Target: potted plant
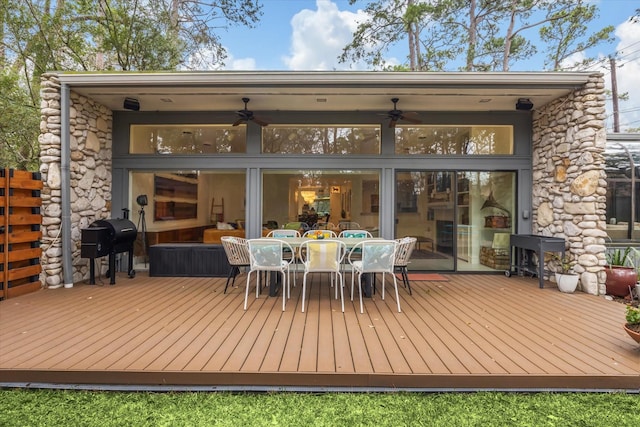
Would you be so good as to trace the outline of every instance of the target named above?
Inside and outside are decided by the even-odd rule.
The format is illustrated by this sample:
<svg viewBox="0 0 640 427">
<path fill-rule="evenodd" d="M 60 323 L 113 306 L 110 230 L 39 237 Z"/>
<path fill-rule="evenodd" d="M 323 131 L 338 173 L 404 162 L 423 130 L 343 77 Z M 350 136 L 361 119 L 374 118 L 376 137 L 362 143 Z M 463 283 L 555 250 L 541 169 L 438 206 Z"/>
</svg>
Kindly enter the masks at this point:
<svg viewBox="0 0 640 427">
<path fill-rule="evenodd" d="M 623 250 L 619 248 L 615 249 L 607 254 L 607 259 L 608 265 L 605 269 L 606 277 L 605 285 L 607 294 L 620 297 L 625 297 L 630 294 L 630 289 L 636 285 L 638 274 L 633 264 L 632 251 L 638 251 L 634 248 L 628 247 Z"/>
<path fill-rule="evenodd" d="M 573 263 L 569 254 L 566 254 L 563 258 L 557 255 L 553 257 L 557 262 L 556 266 L 555 277 L 558 288 L 561 292 L 570 293 L 574 292 L 577 286 L 579 279 L 579 275 L 573 271 Z"/>
<path fill-rule="evenodd" d="M 627 305 L 626 310 L 626 314 L 625 318 L 627 323 L 624 326 L 625 331 L 637 342 L 640 343 L 640 309 L 636 308 L 631 305 Z"/>
</svg>

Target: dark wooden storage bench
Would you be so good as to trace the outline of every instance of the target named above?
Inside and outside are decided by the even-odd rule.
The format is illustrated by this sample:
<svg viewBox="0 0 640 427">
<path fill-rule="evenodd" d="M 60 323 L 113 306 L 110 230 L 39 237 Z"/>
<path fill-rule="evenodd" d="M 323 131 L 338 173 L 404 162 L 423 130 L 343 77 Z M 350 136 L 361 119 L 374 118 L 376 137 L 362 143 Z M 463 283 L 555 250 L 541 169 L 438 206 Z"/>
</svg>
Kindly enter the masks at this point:
<svg viewBox="0 0 640 427">
<path fill-rule="evenodd" d="M 228 261 L 222 245 L 218 244 L 186 243 L 167 243 L 149 246 L 149 276 L 156 277 L 226 277 L 231 267 Z"/>
</svg>

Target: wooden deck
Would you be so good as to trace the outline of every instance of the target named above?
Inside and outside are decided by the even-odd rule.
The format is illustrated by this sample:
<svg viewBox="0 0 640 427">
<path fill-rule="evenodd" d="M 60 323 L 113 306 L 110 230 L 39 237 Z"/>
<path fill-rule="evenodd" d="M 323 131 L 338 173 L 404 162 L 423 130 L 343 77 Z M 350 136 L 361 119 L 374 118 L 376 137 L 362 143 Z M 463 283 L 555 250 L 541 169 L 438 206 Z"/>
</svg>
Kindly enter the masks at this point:
<svg viewBox="0 0 640 427">
<path fill-rule="evenodd" d="M 624 305 L 582 293 L 562 294 L 551 284 L 539 290 L 537 279 L 488 275 L 447 275 L 448 281 L 413 281 L 413 296 L 400 288 L 402 313 L 397 312 L 392 288 L 388 286 L 386 300 L 380 300 L 379 293 L 365 302 L 365 313 L 360 315 L 357 294 L 353 302 L 346 298 L 344 315 L 325 278 L 313 280 L 307 312 L 300 313 L 301 275 L 284 312 L 281 308 L 281 299 L 250 293 L 248 311 L 243 310 L 245 275 L 239 276 L 235 287 L 225 295 L 223 278 L 149 278 L 144 272 L 133 279 L 118 275 L 116 286 L 79 284 L 70 289 L 44 290 L 0 302 L 0 384 L 34 386 L 38 384 L 90 387 L 245 389 L 352 389 L 475 390 L 640 390 L 640 347 L 623 332 Z"/>
</svg>

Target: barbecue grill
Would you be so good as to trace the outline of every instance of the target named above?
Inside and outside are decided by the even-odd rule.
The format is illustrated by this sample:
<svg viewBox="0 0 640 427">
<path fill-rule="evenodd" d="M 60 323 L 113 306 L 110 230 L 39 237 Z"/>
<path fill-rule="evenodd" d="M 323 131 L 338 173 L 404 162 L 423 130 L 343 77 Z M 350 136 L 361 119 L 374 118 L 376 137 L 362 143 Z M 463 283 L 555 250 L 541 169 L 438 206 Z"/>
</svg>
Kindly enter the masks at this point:
<svg viewBox="0 0 640 427">
<path fill-rule="evenodd" d="M 128 252 L 128 274 L 130 278 L 135 277 L 135 272 L 133 269 L 133 249 L 137 234 L 136 226 L 129 219 L 123 218 L 121 219 L 115 219 L 97 220 L 81 231 L 81 257 L 93 259 L 90 263 L 90 284 L 95 284 L 95 268 L 93 260 L 100 257 L 109 256 L 109 268 L 107 272 L 107 277 L 110 277 L 110 284 L 115 284 L 115 256 L 117 253 Z"/>
</svg>

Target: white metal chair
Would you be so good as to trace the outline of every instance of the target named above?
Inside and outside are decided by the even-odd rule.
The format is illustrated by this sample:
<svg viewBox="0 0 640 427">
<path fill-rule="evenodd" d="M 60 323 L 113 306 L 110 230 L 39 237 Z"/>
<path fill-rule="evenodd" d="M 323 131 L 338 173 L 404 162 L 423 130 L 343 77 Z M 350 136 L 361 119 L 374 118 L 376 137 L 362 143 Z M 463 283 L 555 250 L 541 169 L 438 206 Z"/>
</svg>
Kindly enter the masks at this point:
<svg viewBox="0 0 640 427">
<path fill-rule="evenodd" d="M 256 295 L 257 299 L 259 295 L 260 285 L 260 276 L 259 272 L 271 272 L 275 273 L 280 272 L 282 276 L 283 312 L 285 309 L 286 299 L 290 297 L 290 281 L 289 277 L 290 273 L 289 269 L 292 259 L 285 259 L 283 254 L 286 248 L 293 254 L 293 248 L 282 239 L 261 238 L 248 240 L 249 253 L 250 257 L 250 269 L 247 276 L 247 280 L 244 307 L 246 311 L 248 298 L 250 277 L 252 272 L 257 272 Z"/>
<path fill-rule="evenodd" d="M 266 237 L 271 238 L 296 238 L 301 236 L 299 230 L 289 229 L 274 229 L 268 233 Z M 292 258 L 294 265 L 294 281 L 293 286 L 296 287 L 296 279 L 297 265 L 298 253 L 297 249 L 294 249 L 294 252 L 290 252 L 286 249 L 284 249 L 285 258 Z"/>
<path fill-rule="evenodd" d="M 335 298 L 337 299 L 339 289 L 341 302 L 342 312 L 344 312 L 344 299 L 343 295 L 344 279 L 340 267 L 346 254 L 346 244 L 341 241 L 332 239 L 311 240 L 303 242 L 300 247 L 301 261 L 304 268 L 302 299 L 302 313 L 305 309 L 305 301 L 307 278 L 308 273 L 330 273 L 330 283 L 334 284 L 334 277 L 338 279 L 335 284 Z"/>
<path fill-rule="evenodd" d="M 249 250 L 247 240 L 243 238 L 231 236 L 221 236 L 221 242 L 229 263 L 231 266 L 224 289 L 225 294 L 231 278 L 233 275 L 233 280 L 232 284 L 235 283 L 235 278 L 240 272 L 240 267 L 249 267 L 250 263 Z"/>
<path fill-rule="evenodd" d="M 290 229 L 274 229 L 269 232 L 266 237 L 271 238 L 285 238 L 300 237 L 300 233 L 298 230 Z"/>
<path fill-rule="evenodd" d="M 325 239 L 332 239 L 337 237 L 337 235 L 334 231 L 330 230 L 322 230 L 318 229 L 320 230 L 309 230 L 305 231 L 302 237 L 316 238 L 320 236 L 323 236 L 320 238 Z"/>
<path fill-rule="evenodd" d="M 395 254 L 397 245 L 396 240 L 366 240 L 355 245 L 349 254 L 348 261 L 352 266 L 353 272 L 351 283 L 351 300 L 353 300 L 354 286 L 354 280 L 356 273 L 358 276 L 358 286 L 359 292 L 361 313 L 363 313 L 362 284 L 362 275 L 370 273 L 382 273 L 382 299 L 385 299 L 385 276 L 388 272 L 393 279 L 394 283 L 398 312 L 401 312 L 397 281 L 394 271 Z M 353 259 L 352 254 L 358 255 L 358 259 Z M 361 250 L 361 258 L 357 251 Z M 373 282 L 371 286 L 375 286 Z"/>
<path fill-rule="evenodd" d="M 360 229 L 350 229 L 346 230 L 342 230 L 338 235 L 339 238 L 372 238 L 373 236 L 369 231 Z M 358 248 L 351 256 L 354 261 L 356 258 L 356 254 L 360 254 L 360 250 Z M 345 272 L 348 263 L 344 262 Z"/>
<path fill-rule="evenodd" d="M 417 237 L 404 237 L 396 240 L 398 244 L 396 249 L 394 265 L 394 271 L 399 270 L 402 278 L 404 287 L 407 288 L 410 295 L 412 294 L 407 268 L 409 263 L 417 241 Z"/>
<path fill-rule="evenodd" d="M 373 237 L 371 233 L 369 231 L 360 229 L 350 229 L 346 230 L 342 230 L 337 237 L 342 238 L 371 238 Z"/>
</svg>

